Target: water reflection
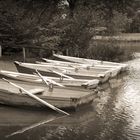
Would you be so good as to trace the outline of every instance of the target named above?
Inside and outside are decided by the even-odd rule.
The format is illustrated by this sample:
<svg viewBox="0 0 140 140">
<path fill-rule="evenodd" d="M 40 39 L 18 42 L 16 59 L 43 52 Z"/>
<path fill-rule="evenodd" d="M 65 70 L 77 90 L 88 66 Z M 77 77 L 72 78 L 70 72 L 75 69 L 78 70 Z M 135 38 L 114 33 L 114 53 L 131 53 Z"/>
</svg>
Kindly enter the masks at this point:
<svg viewBox="0 0 140 140">
<path fill-rule="evenodd" d="M 34 111 L 15 108 L 9 107 L 0 106 L 0 139 L 4 140 L 5 139 L 12 139 L 9 136 L 17 131 L 27 127 L 32 126 L 37 123 L 38 123 L 43 120 L 46 121 L 53 119 L 54 119 L 59 116 L 55 113 L 52 113 L 54 112 L 48 114 L 46 111 Z M 16 136 L 19 137 L 19 136 L 20 135 Z"/>
<path fill-rule="evenodd" d="M 37 118 L 34 116 L 33 118 L 33 122 L 39 118 L 39 115 L 42 120 L 45 116 L 46 115 L 46 116 L 45 120 L 41 122 L 37 123 L 34 123 L 30 125 L 27 123 L 30 120 L 30 116 L 29 115 L 29 120 L 28 119 L 26 120 L 26 118 L 22 117 L 21 120 L 18 120 L 19 125 L 18 127 L 18 124 L 12 125 L 14 126 L 10 125 L 8 128 L 7 126 L 5 127 L 1 125 L 3 132 L 5 132 L 5 138 L 3 135 L 3 139 L 14 139 L 12 140 L 19 139 L 32 139 L 36 140 L 41 139 L 54 139 L 56 136 L 56 139 L 59 139 L 61 137 L 65 137 L 63 136 L 69 134 L 67 135 L 71 136 L 70 134 L 74 133 L 77 134 L 81 133 L 81 130 L 83 130 L 84 135 L 85 134 L 84 132 L 86 129 L 87 128 L 83 126 L 85 126 L 95 118 L 93 111 L 93 107 L 91 105 L 89 108 L 76 113 L 76 114 L 74 113 L 69 116 L 58 116 L 57 114 L 49 115 L 43 113 L 40 114 L 37 112 L 32 112 L 30 115 L 36 113 L 38 113 Z M 25 119 L 24 122 L 26 122 L 26 126 L 24 123 L 20 123 L 22 122 L 22 119 Z M 6 135 L 7 131 L 10 134 Z M 44 114 L 44 115 L 42 117 L 42 114 Z M 85 128 L 84 129 L 80 129 L 83 128 Z M 51 112 L 50 114 L 52 114 Z M 21 124 L 21 127 L 20 125 Z M 37 126 L 39 127 L 36 127 Z M 2 136 L 2 133 L 1 134 Z"/>
<path fill-rule="evenodd" d="M 24 140 L 26 139 L 31 140 L 91 140 L 139 140 L 140 138 L 140 94 L 140 58 L 128 62 L 130 66 L 129 74 L 122 78 L 118 77 L 118 79 L 112 79 L 109 84 L 104 85 L 104 87 L 100 89 L 100 93 L 96 94 L 93 103 L 88 108 L 83 108 L 79 111 L 75 113 L 74 112 L 69 116 L 62 118 L 58 118 L 61 116 L 54 113 L 50 113 L 42 111 L 41 112 L 27 111 L 14 109 L 10 109 L 5 107 L 4 108 L 0 107 L 0 137 L 2 140 L 6 139 L 15 140 L 19 140 L 17 139 Z M 48 120 L 54 120 L 47 123 L 43 123 L 43 124 L 18 134 L 6 138 L 6 136 L 15 132 L 21 131 L 37 124 L 41 121 L 45 121 Z"/>
</svg>

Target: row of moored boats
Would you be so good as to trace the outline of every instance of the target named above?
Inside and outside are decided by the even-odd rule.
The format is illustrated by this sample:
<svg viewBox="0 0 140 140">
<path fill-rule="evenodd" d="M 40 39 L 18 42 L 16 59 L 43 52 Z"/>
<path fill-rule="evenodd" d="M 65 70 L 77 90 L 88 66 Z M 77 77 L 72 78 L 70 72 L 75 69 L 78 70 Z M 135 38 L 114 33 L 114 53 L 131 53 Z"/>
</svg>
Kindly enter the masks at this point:
<svg viewBox="0 0 140 140">
<path fill-rule="evenodd" d="M 0 91 L 0 103 L 10 105 L 19 106 L 42 107 L 44 106 L 44 104 L 31 97 L 27 96 L 26 90 L 27 91 L 32 94 L 36 97 L 47 102 L 50 105 L 52 105 L 54 110 L 57 108 L 76 108 L 81 105 L 86 104 L 93 101 L 93 99 L 96 87 L 101 83 L 107 82 L 110 79 L 127 70 L 128 66 L 126 64 L 104 61 L 103 61 L 67 56 L 62 55 L 54 54 L 54 57 L 58 59 L 53 60 L 42 58 L 43 62 L 36 61 L 36 63 L 26 63 L 15 61 L 14 63 L 16 67 L 18 72 L 2 70 L 0 70 L 0 76 L 11 80 L 6 80 L 9 84 L 2 80 L 0 81 L 2 85 Z M 14 88 L 12 84 L 15 84 Z M 19 86 L 17 87 L 15 85 Z"/>
</svg>

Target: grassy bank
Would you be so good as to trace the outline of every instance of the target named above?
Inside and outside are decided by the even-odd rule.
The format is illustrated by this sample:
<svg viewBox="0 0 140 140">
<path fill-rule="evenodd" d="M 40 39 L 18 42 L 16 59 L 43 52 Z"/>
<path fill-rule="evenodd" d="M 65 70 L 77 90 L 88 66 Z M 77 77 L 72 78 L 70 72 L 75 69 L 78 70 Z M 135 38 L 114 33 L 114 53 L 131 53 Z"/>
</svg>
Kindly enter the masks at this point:
<svg viewBox="0 0 140 140">
<path fill-rule="evenodd" d="M 134 45 L 139 41 L 140 42 L 139 34 L 123 34 L 119 36 L 97 36 L 92 39 L 90 45 L 88 49 L 88 56 L 91 58 L 103 60 L 110 61 L 120 62 L 129 60 L 133 59 L 133 54 L 136 50 L 137 48 L 138 47 Z"/>
<path fill-rule="evenodd" d="M 8 60 L 0 60 L 0 70 L 6 70 L 13 71 L 17 71 L 15 66 L 13 62 Z"/>
</svg>

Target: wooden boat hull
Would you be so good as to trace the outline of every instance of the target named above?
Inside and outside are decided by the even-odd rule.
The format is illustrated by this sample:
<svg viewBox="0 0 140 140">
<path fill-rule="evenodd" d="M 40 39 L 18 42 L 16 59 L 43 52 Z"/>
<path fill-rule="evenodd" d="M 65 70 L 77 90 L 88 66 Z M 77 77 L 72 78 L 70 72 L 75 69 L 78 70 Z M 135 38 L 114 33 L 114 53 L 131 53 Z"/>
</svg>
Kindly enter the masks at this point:
<svg viewBox="0 0 140 140">
<path fill-rule="evenodd" d="M 98 79 L 101 83 L 105 82 L 110 78 L 111 74 L 111 72 L 109 72 L 93 75 L 85 75 L 74 72 L 72 73 L 65 73 L 65 75 L 67 75 L 76 79 L 88 79 L 86 80 Z M 31 68 L 23 65 L 19 63 L 15 62 L 15 65 L 18 71 L 22 73 L 26 73 L 31 74 L 35 73 L 35 69 L 37 68 Z M 39 72 L 44 76 L 59 77 L 61 76 L 57 74 L 50 71 L 46 69 L 42 70 L 38 69 Z"/>
<path fill-rule="evenodd" d="M 46 65 L 47 64 L 48 66 L 48 63 L 53 65 L 66 66 L 78 68 L 90 70 L 95 70 L 103 72 L 108 71 L 112 72 L 111 73 L 111 77 L 115 77 L 116 76 L 121 72 L 122 66 L 114 66 L 106 65 L 94 64 L 94 66 L 93 66 L 89 64 L 83 64 L 71 62 L 60 61 L 47 59 L 45 58 L 41 58 L 46 62 L 38 62 L 37 60 L 37 63 Z"/>
<path fill-rule="evenodd" d="M 63 67 L 68 67 L 68 68 L 76 71 L 77 70 L 83 70 L 92 71 L 95 72 L 93 71 L 104 72 L 108 71 L 112 68 L 109 67 L 105 67 L 95 66 L 82 65 L 77 63 L 76 65 L 76 63 L 72 63 L 66 62 L 65 63 L 61 61 L 59 61 L 59 64 L 57 61 L 51 60 L 55 62 L 49 62 L 51 63 L 44 62 L 36 61 L 37 64 L 39 64 L 47 66 Z"/>
<path fill-rule="evenodd" d="M 47 95 L 46 96 L 38 95 L 38 97 L 45 101 L 46 101 L 51 104 L 55 106 L 56 107 L 63 109 L 72 109 L 77 110 L 75 109 L 85 104 L 87 104 L 93 101 L 93 95 L 93 91 L 89 91 L 92 92 L 92 93 L 88 93 L 83 96 L 75 97 L 76 98 L 70 97 L 63 97 Z M 29 97 L 28 95 L 24 94 L 18 94 L 11 92 L 10 92 L 6 90 L 0 90 L 0 104 L 2 104 L 10 106 L 27 107 L 32 108 L 30 107 L 37 108 L 48 108 L 39 102 Z"/>
<path fill-rule="evenodd" d="M 21 73 L 33 74 L 37 71 L 34 71 L 37 69 L 30 68 L 20 65 L 20 63 L 14 62 L 15 65 L 19 73 L 20 72 Z M 53 77 L 61 77 L 59 75 L 48 71 L 47 70 L 45 71 L 37 70 L 39 71 L 41 75 L 45 75 Z"/>
<path fill-rule="evenodd" d="M 121 66 L 121 71 L 123 71 L 127 70 L 128 66 L 127 64 L 118 63 L 114 62 L 104 61 L 97 60 L 82 58 L 74 57 L 61 55 L 55 54 L 52 55 L 60 60 L 71 62 L 79 63 L 84 64 L 88 64 L 86 63 L 91 64 L 94 66 L 95 65 L 109 66 L 113 67 L 112 66 L 114 67 L 119 66 Z"/>
<path fill-rule="evenodd" d="M 107 70 L 112 69 L 117 67 L 115 66 L 107 65 L 95 64 L 93 65 L 89 63 L 84 63 L 70 62 L 64 61 L 52 60 L 44 58 L 41 59 L 46 62 L 42 62 L 36 61 L 36 63 L 40 64 L 44 64 L 44 65 L 48 64 L 48 63 L 53 65 L 54 63 L 54 65 L 65 66 L 81 68 L 89 70 L 91 69 L 104 70 L 104 71 Z"/>
<path fill-rule="evenodd" d="M 83 65 L 76 63 L 67 62 L 61 61 L 50 60 L 43 58 L 48 62 L 41 62 L 37 61 L 36 63 L 46 65 L 51 65 L 55 66 L 57 65 L 61 66 L 74 67 L 80 69 L 86 69 L 88 71 L 93 71 L 91 70 L 95 71 L 94 70 L 102 72 L 107 72 L 107 71 L 111 73 L 111 77 L 114 77 L 118 75 L 121 71 L 122 67 L 120 66 L 113 67 L 112 65 L 112 67 L 110 66 L 111 67 L 107 66 L 96 65 L 94 66 Z"/>
<path fill-rule="evenodd" d="M 99 82 L 99 80 L 95 79 L 94 80 L 78 79 L 71 79 L 65 78 L 61 79 L 58 77 L 49 77 L 44 76 L 44 79 L 49 79 L 54 81 L 62 85 L 70 87 L 76 87 L 83 88 L 81 87 L 88 88 L 96 88 Z M 33 83 L 39 84 L 43 84 L 42 80 L 36 75 L 22 73 L 16 72 L 6 71 L 0 70 L 0 74 L 2 78 L 3 77 L 10 79 L 8 78 L 20 81 L 28 82 Z"/>
</svg>

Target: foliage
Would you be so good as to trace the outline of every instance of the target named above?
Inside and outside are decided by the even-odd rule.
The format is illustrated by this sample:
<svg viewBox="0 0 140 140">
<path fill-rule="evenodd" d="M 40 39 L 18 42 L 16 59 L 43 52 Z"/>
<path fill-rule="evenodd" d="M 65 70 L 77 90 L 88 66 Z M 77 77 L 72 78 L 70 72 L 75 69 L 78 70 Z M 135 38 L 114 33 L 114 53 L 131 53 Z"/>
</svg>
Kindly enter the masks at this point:
<svg viewBox="0 0 140 140">
<path fill-rule="evenodd" d="M 132 24 L 130 26 L 130 31 L 136 33 L 134 32 L 140 33 L 140 11 L 136 12 L 136 13 L 132 20 Z"/>
<path fill-rule="evenodd" d="M 38 45 L 38 41 L 35 41 L 41 36 L 42 38 L 42 32 L 40 35 L 41 29 L 40 31 L 40 26 L 45 23 L 43 22 L 42 23 L 42 15 L 48 10 L 47 14 L 44 15 L 45 16 L 47 15 L 46 20 L 43 20 L 44 21 L 46 22 L 45 24 L 49 23 L 49 22 L 52 18 L 52 12 L 56 11 L 54 10 L 56 9 L 52 10 L 51 6 L 55 7 L 55 3 L 59 2 L 56 0 L 52 1 L 48 0 L 48 1 L 41 0 L 40 2 L 31 0 L 18 1 L 12 0 L 7 0 L 5 1 L 0 1 L 0 23 L 1 21 L 0 30 L 1 32 L 0 37 L 0 41 L 3 46 L 18 47 L 22 46 L 27 47 L 34 46 L 34 47 Z M 52 38 L 46 38 L 50 41 L 54 40 L 56 38 L 50 39 Z M 44 46 L 44 42 L 43 41 L 42 46 Z M 49 3 L 49 7 L 48 5 Z"/>
<path fill-rule="evenodd" d="M 61 41 L 62 50 L 65 51 L 66 51 L 67 48 L 69 51 L 69 55 L 73 55 L 77 56 L 84 57 L 88 54 L 86 53 L 87 49 L 88 45 L 89 47 L 89 43 L 91 39 L 95 33 L 94 29 L 95 27 L 100 25 L 101 23 L 101 18 L 99 14 L 98 16 L 98 13 L 90 9 L 84 8 L 83 7 L 79 9 L 76 9 L 74 13 L 73 18 L 69 19 L 70 18 L 66 19 L 67 21 L 65 28 L 63 28 L 64 30 L 64 34 L 61 35 L 62 40 Z M 86 15 L 85 17 L 85 13 L 86 11 Z"/>
<path fill-rule="evenodd" d="M 30 44 L 31 43 L 32 35 L 34 22 L 33 20 L 28 18 L 29 19 L 22 19 L 23 13 L 24 13 L 24 9 L 22 8 L 20 8 L 11 1 L 0 1 L 0 23 L 1 21 L 0 29 L 1 33 L 0 38 L 1 43 L 3 46 L 7 46 L 16 47 L 16 45 Z"/>
<path fill-rule="evenodd" d="M 0 1 L 0 44 L 5 47 L 7 46 L 12 47 L 38 47 L 46 49 L 60 51 L 64 53 L 69 52 L 69 55 L 73 55 L 83 57 L 87 57 L 89 50 L 93 50 L 89 47 L 90 45 L 90 41 L 97 33 L 97 28 L 103 27 L 107 28 L 106 34 L 113 35 L 126 30 L 130 30 L 127 27 L 133 28 L 130 25 L 134 24 L 136 29 L 133 29 L 133 31 L 137 29 L 139 25 L 138 16 L 137 14 L 132 20 L 132 16 L 134 13 L 132 6 L 131 6 L 134 0 L 87 0 L 33 0 L 21 0 L 23 1 L 15 0 L 7 0 L 3 1 Z M 110 47 L 110 53 L 115 53 L 115 51 L 113 52 L 112 47 Z M 108 50 L 105 45 L 103 51 Z M 97 44 L 99 48 L 101 44 Z M 112 46 L 109 43 L 108 46 Z M 116 48 L 114 45 L 114 51 Z M 95 55 L 93 51 L 94 57 Z"/>
<path fill-rule="evenodd" d="M 103 40 L 99 42 L 100 41 L 94 40 L 93 42 L 88 49 L 88 56 L 91 58 L 102 60 L 111 61 L 117 61 L 115 62 L 123 61 L 129 59 L 133 58 L 132 57 L 132 53 L 128 50 L 130 49 L 125 50 L 125 48 L 121 48 L 119 44 L 119 41 L 115 40 L 116 39 L 109 38 L 108 40 L 104 41 Z"/>
<path fill-rule="evenodd" d="M 108 30 L 107 31 L 107 35 L 116 35 L 120 33 L 125 31 L 126 29 L 127 28 L 131 26 L 129 25 L 133 22 L 132 21 L 131 19 L 127 17 L 127 14 L 124 14 L 117 11 L 113 11 L 113 15 L 111 19 L 110 18 L 110 22 L 109 23 L 108 21 L 106 26 Z"/>
<path fill-rule="evenodd" d="M 73 4 L 74 8 L 73 9 L 78 7 L 80 6 L 84 6 L 92 8 L 93 10 L 102 14 L 102 16 L 106 22 L 106 25 L 105 25 L 108 29 L 108 34 L 113 34 L 117 33 L 117 30 L 123 30 L 123 32 L 132 30 L 129 28 L 131 28 L 130 24 L 133 25 L 132 23 L 133 17 L 135 14 L 136 9 L 138 9 L 138 7 L 139 3 L 137 1 L 133 0 L 99 0 L 71 0 Z M 116 21 L 116 25 L 115 23 Z M 74 13 L 74 10 L 73 11 Z"/>
<path fill-rule="evenodd" d="M 107 20 L 111 18 L 113 16 L 113 12 L 114 10 L 122 13 L 126 13 L 128 8 L 128 7 L 132 7 L 135 2 L 135 0 L 128 0 L 130 1 L 126 0 L 68 0 L 69 4 L 72 5 L 73 9 L 79 6 L 80 5 L 88 7 L 90 7 L 95 10 L 99 11 L 99 10 L 104 12 L 104 14 Z"/>
</svg>

